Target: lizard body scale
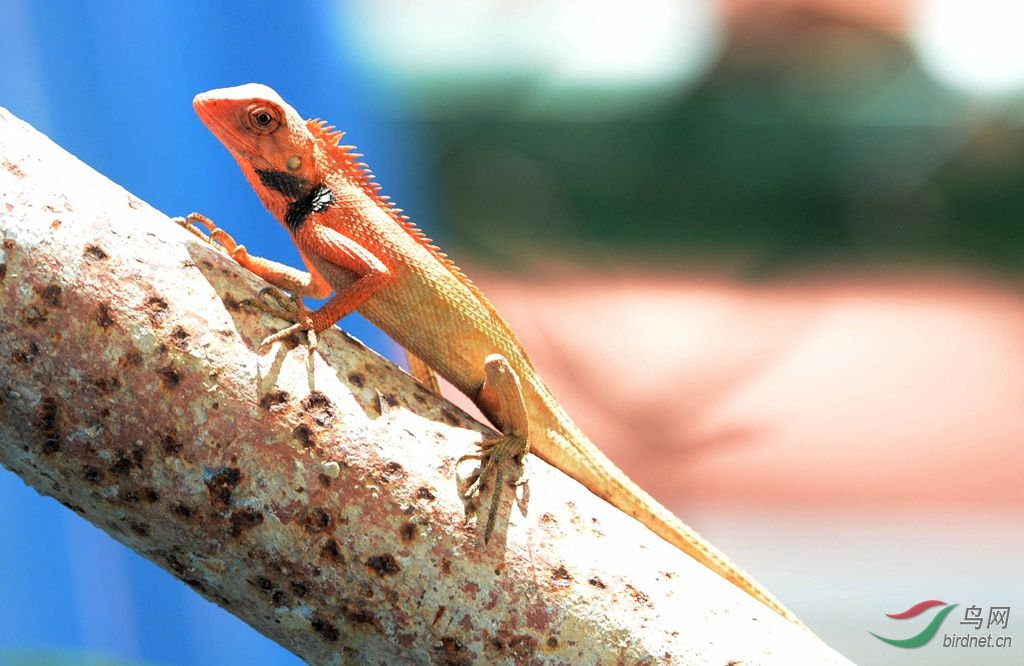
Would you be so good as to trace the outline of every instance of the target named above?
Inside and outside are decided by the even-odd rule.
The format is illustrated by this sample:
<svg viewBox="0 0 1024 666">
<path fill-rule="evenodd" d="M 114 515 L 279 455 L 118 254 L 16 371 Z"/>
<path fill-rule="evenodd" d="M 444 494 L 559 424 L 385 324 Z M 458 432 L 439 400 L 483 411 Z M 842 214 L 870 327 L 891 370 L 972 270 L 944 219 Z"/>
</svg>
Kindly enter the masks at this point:
<svg viewBox="0 0 1024 666">
<path fill-rule="evenodd" d="M 783 616 L 799 623 L 773 596 L 621 472 L 574 424 L 538 375 L 518 338 L 478 288 L 387 199 L 351 146 L 338 145 L 342 134 L 318 120 L 305 120 L 273 90 L 257 83 L 200 93 L 193 102 L 199 117 L 235 158 L 265 206 L 289 231 L 310 273 L 253 256 L 202 216 L 194 215 L 211 229 L 210 239 L 219 241 L 237 261 L 274 284 L 300 295 L 321 298 L 334 294 L 318 311 L 307 313 L 296 325 L 266 339 L 264 344 L 297 330 L 322 331 L 356 309 L 409 352 L 473 400 L 506 437 L 481 455 L 481 471 L 491 462 L 498 467 L 494 493 L 500 493 L 500 471 L 505 459 L 530 451 L 584 485 L 589 490 L 647 526 L 652 531 Z"/>
</svg>

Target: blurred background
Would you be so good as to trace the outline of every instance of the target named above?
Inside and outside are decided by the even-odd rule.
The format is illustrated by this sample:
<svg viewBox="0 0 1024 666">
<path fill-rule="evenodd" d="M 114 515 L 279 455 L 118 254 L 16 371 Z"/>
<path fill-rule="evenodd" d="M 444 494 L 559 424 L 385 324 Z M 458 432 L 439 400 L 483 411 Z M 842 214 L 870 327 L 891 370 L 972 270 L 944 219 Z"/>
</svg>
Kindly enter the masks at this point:
<svg viewBox="0 0 1024 666">
<path fill-rule="evenodd" d="M 587 433 L 635 479 L 749 570 L 835 648 L 860 664 L 1009 664 L 1022 662 L 1024 508 L 1024 124 L 1024 5 L 998 0 L 470 0 L 250 3 L 140 3 L 1 0 L 0 103 L 101 172 L 171 216 L 201 210 L 256 253 L 299 266 L 284 230 L 267 215 L 230 157 L 194 116 L 190 98 L 203 90 L 254 81 L 272 85 L 303 114 L 327 118 L 359 145 L 388 193 L 475 278 L 518 332 L 546 380 Z M 4 470 L 0 482 L 0 664 L 299 664 L 294 657 Z M 868 634 L 904 639 L 921 631 L 932 615 L 901 621 L 885 618 L 928 598 L 981 607 L 1011 606 L 1009 627 L 975 630 L 954 610 L 936 641 L 916 650 L 895 649 Z M 1017 636 L 1012 648 L 943 649 L 941 633 Z M 388 357 L 402 358 L 393 344 L 355 315 L 343 326 Z"/>
</svg>

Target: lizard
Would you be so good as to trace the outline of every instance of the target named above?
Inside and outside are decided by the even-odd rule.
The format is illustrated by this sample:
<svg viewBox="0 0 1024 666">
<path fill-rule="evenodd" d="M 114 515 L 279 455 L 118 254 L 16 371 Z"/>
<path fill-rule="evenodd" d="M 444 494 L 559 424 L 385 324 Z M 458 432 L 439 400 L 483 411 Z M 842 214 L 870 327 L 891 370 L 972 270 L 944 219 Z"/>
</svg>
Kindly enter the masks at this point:
<svg viewBox="0 0 1024 666">
<path fill-rule="evenodd" d="M 253 255 L 205 216 L 195 213 L 177 220 L 196 234 L 221 246 L 236 262 L 293 296 L 292 325 L 265 338 L 259 348 L 304 331 L 313 350 L 317 335 L 356 309 L 407 351 L 414 376 L 437 390 L 435 371 L 473 401 L 502 434 L 481 441 L 478 466 L 463 497 L 480 490 L 480 481 L 493 470 L 495 487 L 483 538 L 490 538 L 503 481 L 502 470 L 532 452 L 788 620 L 802 624 L 790 611 L 717 549 L 627 477 L 578 428 L 545 385 L 515 333 L 471 280 L 383 193 L 355 147 L 339 143 L 344 133 L 318 119 L 305 120 L 270 87 L 253 83 L 200 93 L 192 103 L 199 118 L 230 152 L 266 208 L 289 232 L 309 272 Z M 315 312 L 304 308 L 302 297 L 328 298 Z"/>
</svg>

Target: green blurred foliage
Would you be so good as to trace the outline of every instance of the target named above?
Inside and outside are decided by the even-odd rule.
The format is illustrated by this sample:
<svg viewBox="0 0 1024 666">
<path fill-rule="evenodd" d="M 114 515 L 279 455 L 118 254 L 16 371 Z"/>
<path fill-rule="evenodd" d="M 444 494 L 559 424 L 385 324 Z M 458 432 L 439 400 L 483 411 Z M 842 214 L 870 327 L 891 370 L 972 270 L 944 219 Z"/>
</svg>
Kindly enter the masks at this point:
<svg viewBox="0 0 1024 666">
<path fill-rule="evenodd" d="M 906 43 L 891 34 L 801 15 L 780 25 L 740 27 L 715 67 L 700 84 L 656 107 L 600 120 L 547 119 L 515 113 L 514 94 L 504 90 L 489 112 L 427 119 L 422 123 L 436 148 L 434 170 L 443 187 L 436 197 L 455 237 L 444 241 L 510 266 L 544 247 L 581 258 L 622 256 L 670 263 L 740 257 L 738 270 L 755 275 L 809 262 L 868 263 L 957 263 L 1018 272 L 1024 267 L 1024 238 L 1019 217 L 1024 204 L 1024 135 L 1020 100 L 970 100 L 946 89 L 923 73 Z"/>
</svg>

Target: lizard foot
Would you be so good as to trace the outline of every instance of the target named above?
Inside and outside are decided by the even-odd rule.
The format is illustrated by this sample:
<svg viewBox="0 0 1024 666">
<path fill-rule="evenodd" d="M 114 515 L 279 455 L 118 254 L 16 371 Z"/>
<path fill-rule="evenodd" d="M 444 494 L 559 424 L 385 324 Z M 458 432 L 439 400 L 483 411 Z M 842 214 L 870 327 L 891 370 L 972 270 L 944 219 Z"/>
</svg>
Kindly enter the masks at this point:
<svg viewBox="0 0 1024 666">
<path fill-rule="evenodd" d="M 484 543 L 488 542 L 493 532 L 500 503 L 501 496 L 504 485 L 505 471 L 510 460 L 520 461 L 529 448 L 526 438 L 514 435 L 506 435 L 495 438 L 490 438 L 482 440 L 480 453 L 464 455 L 457 461 L 457 465 L 466 460 L 478 460 L 480 464 L 466 480 L 466 486 L 462 494 L 463 500 L 468 500 L 480 492 L 483 479 L 494 469 L 494 486 L 484 531 Z"/>
<path fill-rule="evenodd" d="M 230 234 L 220 228 L 209 218 L 197 212 L 194 212 L 185 217 L 176 217 L 172 220 L 209 244 L 222 248 L 228 255 L 237 261 L 248 254 L 245 246 L 237 243 Z M 201 227 L 206 227 L 204 231 Z"/>
<path fill-rule="evenodd" d="M 246 299 L 243 304 L 248 305 L 284 320 L 295 322 L 290 326 L 262 339 L 258 350 L 300 332 L 306 332 L 310 355 L 314 352 L 317 346 L 317 337 L 312 318 L 311 312 L 307 309 L 299 296 L 295 295 L 286 295 L 280 290 L 274 287 L 264 287 L 259 293 L 257 299 Z"/>
</svg>

